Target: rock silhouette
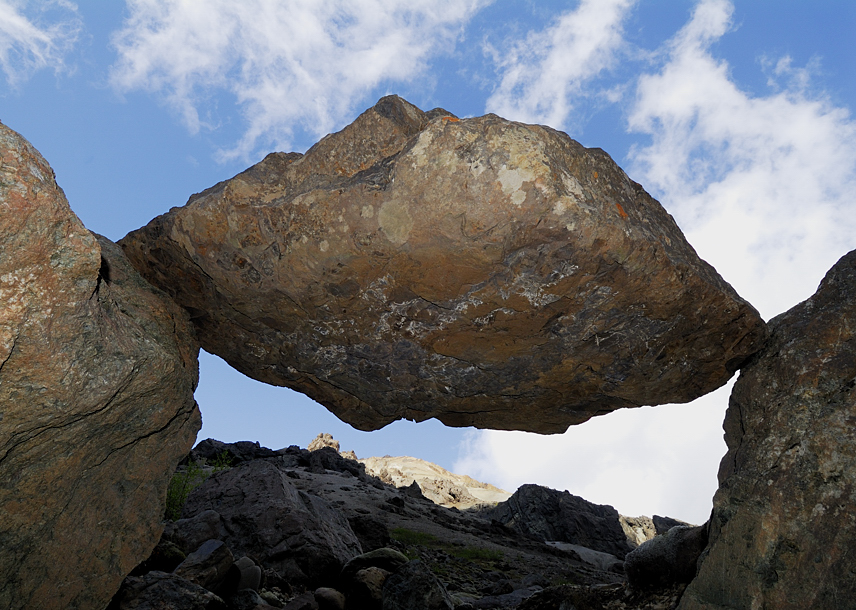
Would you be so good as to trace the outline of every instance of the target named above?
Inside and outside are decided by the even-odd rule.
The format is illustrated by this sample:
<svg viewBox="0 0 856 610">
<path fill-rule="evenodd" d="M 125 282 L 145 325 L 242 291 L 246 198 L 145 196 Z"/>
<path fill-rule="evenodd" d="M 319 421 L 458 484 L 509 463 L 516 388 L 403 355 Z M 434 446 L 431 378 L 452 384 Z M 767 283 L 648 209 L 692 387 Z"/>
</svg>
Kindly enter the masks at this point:
<svg viewBox="0 0 856 610">
<path fill-rule="evenodd" d="M 246 171 L 199 194 L 119 242 L 140 273 L 190 311 L 202 346 L 252 378 L 302 391 L 360 430 L 376 429 L 401 418 L 419 421 L 434 417 L 449 425 L 555 433 L 616 408 L 690 401 L 724 384 L 765 339 L 765 326 L 757 313 L 692 249 L 669 214 L 600 149 L 587 149 L 557 130 L 507 121 L 494 115 L 460 120 L 439 109 L 427 114 L 394 95 L 381 100 L 342 131 L 326 137 L 304 154 L 274 153 Z"/>
<path fill-rule="evenodd" d="M 853 434 L 856 413 L 856 250 L 844 256 L 826 275 L 814 296 L 770 321 L 772 332 L 769 343 L 742 371 L 732 393 L 724 425 L 728 450 L 720 465 L 720 487 L 715 496 L 710 531 L 710 544 L 697 577 L 691 584 L 680 606 L 683 610 L 731 608 L 775 608 L 779 610 L 811 608 L 856 608 L 856 528 L 853 509 L 856 496 L 856 441 Z"/>
<path fill-rule="evenodd" d="M 70 209 L 49 165 L 22 136 L 0 124 L 0 516 L 0 608 L 76 609 L 103 608 L 128 572 L 151 552 L 163 527 L 160 520 L 171 470 L 191 446 L 202 421 L 192 394 L 197 382 L 197 348 L 186 312 L 141 278 L 115 244 L 86 230 Z"/>
<path fill-rule="evenodd" d="M 630 542 L 622 526 L 619 513 L 611 506 L 593 504 L 578 496 L 537 485 L 528 484 L 522 486 L 509 498 L 486 512 L 486 516 L 522 533 L 533 535 L 543 540 L 576 544 L 623 559 L 636 545 Z"/>
</svg>

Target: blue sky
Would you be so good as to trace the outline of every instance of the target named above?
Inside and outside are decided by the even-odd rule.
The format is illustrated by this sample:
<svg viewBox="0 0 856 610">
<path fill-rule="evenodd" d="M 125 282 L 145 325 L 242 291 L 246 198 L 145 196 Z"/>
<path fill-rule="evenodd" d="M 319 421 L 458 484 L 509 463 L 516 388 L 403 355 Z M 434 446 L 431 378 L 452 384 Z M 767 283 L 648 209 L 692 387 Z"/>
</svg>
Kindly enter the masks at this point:
<svg viewBox="0 0 856 610">
<path fill-rule="evenodd" d="M 587 0 L 566 2 L 437 0 L 429 4 L 403 0 L 221 0 L 39 1 L 0 0 L 0 120 L 29 139 L 52 165 L 72 207 L 88 228 L 116 240 L 196 193 L 247 168 L 272 150 L 305 150 L 326 133 L 340 129 L 384 94 L 397 93 L 425 110 L 439 105 L 462 117 L 491 113 L 560 128 L 587 146 L 602 147 L 673 214 L 692 245 L 768 319 L 811 295 L 828 267 L 856 245 L 856 121 L 851 114 L 856 105 L 856 4 L 850 1 L 742 0 Z M 203 353 L 198 398 L 205 423 L 199 439 L 257 440 L 270 447 L 305 445 L 320 431 L 330 432 L 360 456 L 408 453 L 510 489 L 534 481 L 616 506 L 623 514 L 666 514 L 700 523 L 709 513 L 719 459 L 725 451 L 721 429 L 728 387 L 690 404 L 623 411 L 593 420 L 557 437 L 446 428 L 435 422 L 397 423 L 373 434 L 355 431 L 303 396 L 246 379 L 215 357 Z"/>
</svg>

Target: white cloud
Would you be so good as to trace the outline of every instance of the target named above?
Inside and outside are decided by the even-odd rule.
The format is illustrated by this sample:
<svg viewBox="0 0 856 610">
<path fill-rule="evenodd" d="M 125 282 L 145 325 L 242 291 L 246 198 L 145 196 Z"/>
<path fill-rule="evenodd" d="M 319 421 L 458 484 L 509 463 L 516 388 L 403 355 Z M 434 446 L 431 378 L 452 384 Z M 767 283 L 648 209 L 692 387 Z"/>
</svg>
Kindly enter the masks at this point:
<svg viewBox="0 0 856 610">
<path fill-rule="evenodd" d="M 710 46 L 728 31 L 733 6 L 725 0 L 705 0 L 697 5 L 691 20 L 670 43 L 666 63 L 659 72 L 641 77 L 629 121 L 630 129 L 651 136 L 651 144 L 633 150 L 631 174 L 655 194 L 678 221 L 696 250 L 768 319 L 812 295 L 825 271 L 841 256 L 856 246 L 856 215 L 852 214 L 853 193 L 856 188 L 856 126 L 847 109 L 834 107 L 821 91 L 812 90 L 812 73 L 816 63 L 797 69 L 789 57 L 765 61 L 772 92 L 762 97 L 742 91 L 731 78 L 729 64 L 711 55 Z"/>
<path fill-rule="evenodd" d="M 856 187 L 856 125 L 847 109 L 834 106 L 812 81 L 818 61 L 796 68 L 790 58 L 760 58 L 771 88 L 766 95 L 749 94 L 734 82 L 728 62 L 714 57 L 710 47 L 730 30 L 733 8 L 726 0 L 703 0 L 697 4 L 689 22 L 654 56 L 660 63 L 638 79 L 635 97 L 615 96 L 616 101 L 625 101 L 630 130 L 650 140 L 631 151 L 630 175 L 650 190 L 677 219 L 691 244 L 768 319 L 812 295 L 820 279 L 840 256 L 856 246 L 856 215 L 853 210 Z M 461 451 L 456 469 L 512 490 L 524 482 L 534 482 L 569 491 L 591 501 L 614 505 L 622 514 L 663 514 L 699 523 L 709 516 L 719 462 L 725 451 L 721 428 L 731 384 L 690 404 L 626 410 L 593 419 L 561 435 L 546 437 L 517 432 L 482 431 L 473 433 Z M 552 116 L 555 125 L 563 122 L 581 86 L 553 83 L 537 74 L 537 63 L 512 75 L 499 93 L 510 92 L 506 108 L 530 118 Z M 527 86 L 514 96 L 515 77 Z M 545 41 L 544 57 L 553 53 L 552 45 Z M 535 34 L 525 44 L 536 42 L 547 35 Z M 610 39 L 610 48 L 620 48 L 622 42 Z"/>
<path fill-rule="evenodd" d="M 223 157 L 245 157 L 260 145 L 289 149 L 296 130 L 302 129 L 320 137 L 352 117 L 355 105 L 374 87 L 389 81 L 407 82 L 419 76 L 432 56 L 452 48 L 465 23 L 487 0 L 440 0 L 428 3 L 405 0 L 273 0 L 210 0 L 200 3 L 177 0 L 128 0 L 129 18 L 112 40 L 120 56 L 111 73 L 111 82 L 119 92 L 140 89 L 161 94 L 170 106 L 177 110 L 191 133 L 211 124 L 206 118 L 207 102 L 212 93 L 222 89 L 234 95 L 248 124 L 241 141 Z"/>
<path fill-rule="evenodd" d="M 708 518 L 717 484 L 716 475 L 719 461 L 726 450 L 721 426 L 730 389 L 730 384 L 688 405 L 669 405 L 617 411 L 570 428 L 563 435 L 545 436 L 521 432 L 483 431 L 473 432 L 462 448 L 455 470 L 512 491 L 522 484 L 533 482 L 560 490 L 567 490 L 594 503 L 613 505 L 620 513 L 630 516 L 659 514 L 701 524 Z"/>
<path fill-rule="evenodd" d="M 541 123 L 564 129 L 574 108 L 574 99 L 582 95 L 587 82 L 614 64 L 618 52 L 623 45 L 622 23 L 636 0 L 582 0 L 577 8 L 561 15 L 552 26 L 540 32 L 533 32 L 524 40 L 510 44 L 508 49 L 501 52 L 492 47 L 488 48 L 498 65 L 502 76 L 501 81 L 487 103 L 487 110 L 510 119 L 533 123 Z"/>
<path fill-rule="evenodd" d="M 36 8 L 28 10 L 27 2 L 10 0 L 0 0 L 0 68 L 5 73 L 7 81 L 11 86 L 15 86 L 39 69 L 50 68 L 59 71 L 63 69 L 65 56 L 75 43 L 81 27 L 74 4 L 60 0 L 39 3 Z"/>
</svg>

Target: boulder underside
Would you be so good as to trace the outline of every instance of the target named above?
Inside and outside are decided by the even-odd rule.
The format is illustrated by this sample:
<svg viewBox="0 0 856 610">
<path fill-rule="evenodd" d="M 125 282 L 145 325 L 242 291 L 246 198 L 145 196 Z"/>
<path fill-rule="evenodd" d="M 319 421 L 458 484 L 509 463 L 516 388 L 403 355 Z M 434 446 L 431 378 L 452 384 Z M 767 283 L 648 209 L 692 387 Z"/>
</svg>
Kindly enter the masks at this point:
<svg viewBox="0 0 856 610">
<path fill-rule="evenodd" d="M 340 132 L 327 136 L 303 155 L 275 153 L 248 170 L 197 195 L 119 242 L 138 271 L 190 312 L 202 346 L 252 378 L 305 393 L 360 430 L 376 429 L 401 418 L 419 421 L 434 417 L 448 425 L 555 433 L 616 408 L 690 401 L 722 385 L 763 342 L 766 327 L 756 311 L 693 251 L 670 215 L 601 150 L 584 148 L 564 134 L 548 128 L 511 122 L 494 115 L 460 120 L 439 109 L 426 113 L 393 95 L 383 99 Z"/>
</svg>

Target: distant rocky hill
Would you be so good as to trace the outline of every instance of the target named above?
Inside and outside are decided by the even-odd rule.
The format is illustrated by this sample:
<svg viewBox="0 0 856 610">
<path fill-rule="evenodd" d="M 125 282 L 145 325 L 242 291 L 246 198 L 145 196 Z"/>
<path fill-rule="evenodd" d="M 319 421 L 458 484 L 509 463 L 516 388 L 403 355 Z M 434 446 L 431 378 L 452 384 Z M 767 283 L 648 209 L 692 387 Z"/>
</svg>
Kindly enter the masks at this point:
<svg viewBox="0 0 856 610">
<path fill-rule="evenodd" d="M 480 482 L 466 475 L 460 475 L 450 472 L 436 464 L 417 458 L 406 456 L 393 457 L 389 456 L 358 459 L 353 451 L 340 452 L 340 444 L 328 433 L 321 433 L 306 447 L 311 451 L 326 447 L 330 447 L 345 457 L 358 461 L 364 465 L 367 473 L 396 488 L 409 487 L 416 483 L 422 494 L 436 504 L 449 508 L 466 509 L 491 506 L 508 499 L 512 494 L 489 484 Z"/>
<path fill-rule="evenodd" d="M 155 552 L 126 579 L 109 610 L 145 610 L 165 607 L 233 610 L 283 608 L 290 610 L 375 609 L 559 608 L 568 602 L 594 604 L 591 608 L 673 608 L 684 585 L 671 582 L 652 590 L 630 592 L 624 573 L 624 558 L 636 545 L 615 509 L 537 485 L 527 485 L 512 494 L 414 458 L 370 458 L 358 461 L 352 452 L 339 453 L 339 444 L 329 435 L 319 435 L 306 450 L 294 446 L 275 451 L 250 442 L 224 443 L 210 439 L 197 444 L 175 476 L 177 481 L 186 480 L 190 473 L 200 473 L 176 521 L 168 523 Z M 438 504 L 451 498 L 473 505 L 466 509 Z M 385 478 L 374 476 L 367 465 L 379 467 Z M 422 485 L 434 492 L 434 501 L 422 493 Z M 470 489 L 484 496 L 467 495 Z"/>
<path fill-rule="evenodd" d="M 435 464 L 416 458 L 405 456 L 394 457 L 386 456 L 368 458 L 359 460 L 366 468 L 367 473 L 380 479 L 385 483 L 398 487 L 406 487 L 416 483 L 425 497 L 436 504 L 450 508 L 464 509 L 494 504 L 507 500 L 512 494 L 489 484 L 482 483 L 466 475 L 454 474 Z"/>
</svg>

